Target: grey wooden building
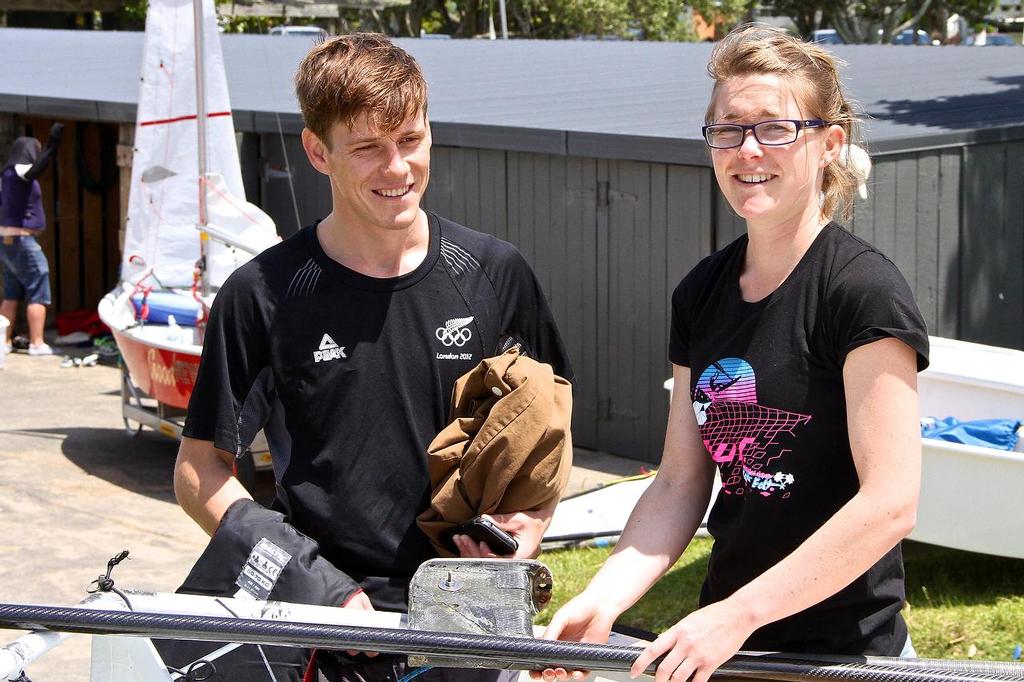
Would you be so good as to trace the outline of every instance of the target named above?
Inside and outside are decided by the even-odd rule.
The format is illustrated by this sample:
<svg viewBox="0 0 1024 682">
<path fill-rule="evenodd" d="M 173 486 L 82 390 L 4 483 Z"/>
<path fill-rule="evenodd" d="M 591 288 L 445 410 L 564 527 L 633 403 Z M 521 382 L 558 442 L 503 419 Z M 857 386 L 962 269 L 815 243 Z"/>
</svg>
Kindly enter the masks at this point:
<svg viewBox="0 0 1024 682">
<path fill-rule="evenodd" d="M 452 218 L 516 243 L 538 272 L 568 344 L 578 381 L 574 427 L 575 443 L 651 462 L 659 459 L 667 409 L 669 297 L 674 286 L 698 259 L 734 239 L 744 228 L 719 195 L 699 130 L 711 87 L 704 68 L 711 47 L 705 44 L 400 40 L 421 61 L 429 81 L 434 144 L 428 206 Z M 868 200 L 859 203 L 851 229 L 886 252 L 907 276 L 933 334 L 1024 349 L 1024 194 L 1018 188 L 1024 173 L 1024 52 L 1017 48 L 837 46 L 847 84 L 869 119 L 864 132 L 875 163 Z M 328 183 L 308 166 L 297 137 L 302 124 L 291 89 L 291 74 L 310 44 L 301 39 L 257 36 L 224 36 L 223 44 L 250 199 L 265 207 L 286 235 L 330 210 Z M 132 124 L 141 35 L 58 32 L 0 29 L 0 59 L 12 76 L 0 80 L 0 108 L 15 123 L 31 115 Z M 47 41 L 46 55 L 29 48 Z"/>
</svg>

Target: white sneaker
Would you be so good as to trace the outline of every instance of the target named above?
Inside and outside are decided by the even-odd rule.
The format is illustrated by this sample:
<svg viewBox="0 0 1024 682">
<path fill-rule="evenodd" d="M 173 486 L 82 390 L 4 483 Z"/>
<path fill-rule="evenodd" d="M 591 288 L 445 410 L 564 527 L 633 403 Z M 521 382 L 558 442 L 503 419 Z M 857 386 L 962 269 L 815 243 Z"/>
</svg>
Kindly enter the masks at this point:
<svg viewBox="0 0 1024 682">
<path fill-rule="evenodd" d="M 44 356 L 53 355 L 54 351 L 49 345 L 45 343 L 39 344 L 29 344 L 28 353 L 31 356 Z"/>
<path fill-rule="evenodd" d="M 10 343 L 5 343 L 4 345 L 6 354 L 11 354 L 13 351 L 13 345 Z"/>
</svg>

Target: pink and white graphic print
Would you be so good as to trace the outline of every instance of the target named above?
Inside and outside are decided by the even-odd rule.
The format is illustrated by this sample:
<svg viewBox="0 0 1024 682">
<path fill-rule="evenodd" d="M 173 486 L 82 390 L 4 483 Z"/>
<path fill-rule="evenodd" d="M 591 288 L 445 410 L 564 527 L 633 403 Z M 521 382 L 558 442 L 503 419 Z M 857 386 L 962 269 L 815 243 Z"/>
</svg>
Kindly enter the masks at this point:
<svg viewBox="0 0 1024 682">
<path fill-rule="evenodd" d="M 790 496 L 790 487 L 797 483 L 794 475 L 784 470 L 784 456 L 792 450 L 786 446 L 787 441 L 796 438 L 800 426 L 810 421 L 812 417 L 758 404 L 754 371 L 745 360 L 738 358 L 724 358 L 713 363 L 701 373 L 693 392 L 693 407 L 705 447 L 720 470 L 724 493 L 742 495 L 748 491 L 765 496 L 779 495 L 784 498 Z"/>
</svg>

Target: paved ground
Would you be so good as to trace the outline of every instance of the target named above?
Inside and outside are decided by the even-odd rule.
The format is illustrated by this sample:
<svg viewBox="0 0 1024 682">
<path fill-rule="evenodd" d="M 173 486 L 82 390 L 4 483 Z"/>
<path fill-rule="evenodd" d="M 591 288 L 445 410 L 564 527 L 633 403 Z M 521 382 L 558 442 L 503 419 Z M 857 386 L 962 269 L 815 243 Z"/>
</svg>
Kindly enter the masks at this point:
<svg viewBox="0 0 1024 682">
<path fill-rule="evenodd" d="M 131 560 L 118 566 L 113 576 L 124 587 L 173 592 L 205 545 L 206 537 L 175 504 L 170 483 L 177 443 L 148 430 L 133 438 L 125 434 L 120 414 L 119 369 L 103 366 L 62 368 L 59 357 L 37 358 L 16 354 L 7 356 L 6 369 L 0 371 L 0 535 L 5 559 L 0 569 L 0 602 L 74 604 L 82 598 L 89 583 L 105 570 L 107 560 L 122 549 L 131 550 Z M 88 679 L 89 642 L 86 636 L 76 636 L 28 668 L 34 681 L 83 682 Z M 577 450 L 571 489 L 589 488 L 609 479 L 638 472 L 640 464 L 603 454 Z M 18 633 L 0 631 L 0 642 L 11 641 Z"/>
</svg>

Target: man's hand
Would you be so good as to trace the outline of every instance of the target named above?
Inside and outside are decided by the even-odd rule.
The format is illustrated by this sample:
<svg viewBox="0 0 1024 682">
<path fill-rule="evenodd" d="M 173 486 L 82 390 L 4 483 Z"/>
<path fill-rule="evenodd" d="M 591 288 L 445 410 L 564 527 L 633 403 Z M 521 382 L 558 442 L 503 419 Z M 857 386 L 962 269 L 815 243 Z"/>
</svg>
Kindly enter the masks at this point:
<svg viewBox="0 0 1024 682">
<path fill-rule="evenodd" d="M 343 608 L 349 609 L 369 611 L 374 611 L 372 604 L 367 596 L 364 592 L 359 591 L 343 604 Z M 354 650 L 347 650 L 346 653 L 351 656 L 355 656 L 362 653 L 369 657 L 377 656 L 378 652 L 361 652 Z"/>
<path fill-rule="evenodd" d="M 540 552 L 540 545 L 543 535 L 550 523 L 553 510 L 541 510 L 505 514 L 483 515 L 516 539 L 519 547 L 514 554 L 504 558 L 525 559 L 536 558 Z M 453 540 L 462 558 L 501 558 L 493 552 L 486 542 L 477 542 L 465 535 L 454 535 Z"/>
</svg>

